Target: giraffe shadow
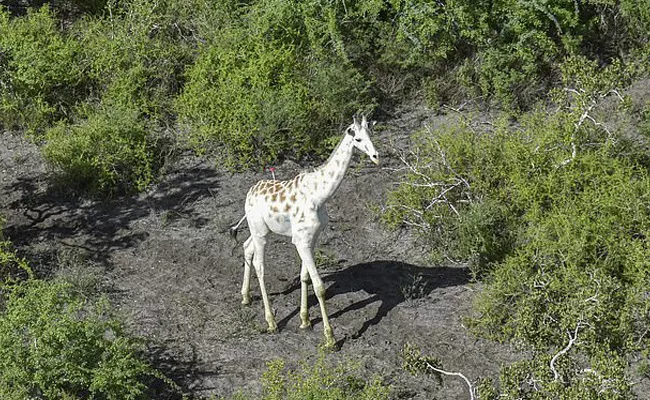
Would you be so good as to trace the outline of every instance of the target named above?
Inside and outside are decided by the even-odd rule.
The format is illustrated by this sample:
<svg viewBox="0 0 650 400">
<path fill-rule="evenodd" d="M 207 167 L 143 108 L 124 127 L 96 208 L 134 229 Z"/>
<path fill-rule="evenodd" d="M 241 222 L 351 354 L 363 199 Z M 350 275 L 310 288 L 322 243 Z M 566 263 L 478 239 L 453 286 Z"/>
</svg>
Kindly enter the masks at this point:
<svg viewBox="0 0 650 400">
<path fill-rule="evenodd" d="M 348 339 L 356 339 L 360 337 L 372 326 L 377 324 L 393 309 L 401 303 L 427 297 L 434 289 L 467 284 L 470 280 L 469 268 L 463 267 L 422 267 L 402 262 L 385 260 L 379 260 L 353 265 L 343 270 L 324 275 L 323 280 L 326 284 L 331 282 L 326 291 L 326 299 L 328 300 L 340 295 L 358 292 L 365 292 L 367 297 L 338 310 L 331 310 L 330 319 L 334 320 L 350 312 L 362 309 L 372 304 L 379 302 L 379 308 L 373 317 L 364 321 L 361 327 L 347 339 L 343 339 L 337 344 L 341 345 Z M 278 322 L 279 329 L 285 328 L 289 321 L 299 314 L 298 306 L 295 310 Z M 300 289 L 300 281 L 297 277 L 286 290 L 276 294 L 287 295 Z M 310 309 L 317 304 L 317 299 L 312 293 L 307 300 Z M 318 317 L 312 319 L 312 325 L 321 322 L 322 318 Z"/>
</svg>

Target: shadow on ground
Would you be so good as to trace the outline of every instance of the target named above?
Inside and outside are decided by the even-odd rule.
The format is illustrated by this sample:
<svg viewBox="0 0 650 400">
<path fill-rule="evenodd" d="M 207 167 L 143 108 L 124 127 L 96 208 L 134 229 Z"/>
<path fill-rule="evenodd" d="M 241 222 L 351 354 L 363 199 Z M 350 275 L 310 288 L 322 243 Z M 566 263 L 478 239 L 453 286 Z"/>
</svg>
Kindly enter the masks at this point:
<svg viewBox="0 0 650 400">
<path fill-rule="evenodd" d="M 187 399 L 191 394 L 194 388 L 196 381 L 200 379 L 204 376 L 212 376 L 219 371 L 214 371 L 206 372 L 201 370 L 196 351 L 194 351 L 191 360 L 186 361 L 182 361 L 175 357 L 172 352 L 162 347 L 154 346 L 148 349 L 147 354 L 152 364 L 156 370 L 161 372 L 164 377 L 151 377 L 152 380 L 148 386 L 148 397 L 153 399 L 164 400 L 178 400 Z"/>
<path fill-rule="evenodd" d="M 156 221 L 162 227 L 180 219 L 196 228 L 204 227 L 209 221 L 202 212 L 196 209 L 195 204 L 219 191 L 218 174 L 214 168 L 199 164 L 168 177 L 151 192 L 135 196 L 127 196 L 99 202 L 81 198 L 65 192 L 64 188 L 49 186 L 43 190 L 43 181 L 36 178 L 19 178 L 4 190 L 19 194 L 18 198 L 8 204 L 8 208 L 22 215 L 4 229 L 4 233 L 18 248 L 41 242 L 57 243 L 27 256 L 42 265 L 50 265 L 56 256 L 57 249 L 62 246 L 82 250 L 94 261 L 105 263 L 111 253 L 116 250 L 134 247 L 149 236 L 147 229 L 134 229 L 133 223 L 142 221 L 151 216 L 157 217 Z M 39 271 L 42 275 L 47 275 L 49 271 Z"/>
<path fill-rule="evenodd" d="M 323 276 L 323 282 L 333 282 L 327 289 L 326 296 L 328 300 L 340 295 L 362 291 L 368 294 L 369 296 L 329 315 L 330 319 L 335 319 L 349 312 L 361 309 L 376 302 L 381 302 L 378 311 L 372 318 L 366 320 L 358 331 L 353 334 L 349 339 L 356 339 L 362 336 L 368 328 L 379 323 L 390 311 L 398 305 L 405 302 L 425 298 L 435 289 L 466 284 L 470 279 L 469 269 L 465 267 L 423 267 L 396 261 L 381 260 L 354 265 L 342 270 Z M 278 326 L 281 330 L 293 318 L 300 312 L 298 307 L 293 312 L 278 322 Z M 280 293 L 285 295 L 300 289 L 300 280 L 296 277 L 289 288 Z M 308 300 L 310 308 L 317 304 L 317 298 L 312 293 Z M 319 317 L 312 320 L 312 324 L 322 321 Z M 347 339 L 343 339 L 337 344 L 342 345 Z"/>
</svg>

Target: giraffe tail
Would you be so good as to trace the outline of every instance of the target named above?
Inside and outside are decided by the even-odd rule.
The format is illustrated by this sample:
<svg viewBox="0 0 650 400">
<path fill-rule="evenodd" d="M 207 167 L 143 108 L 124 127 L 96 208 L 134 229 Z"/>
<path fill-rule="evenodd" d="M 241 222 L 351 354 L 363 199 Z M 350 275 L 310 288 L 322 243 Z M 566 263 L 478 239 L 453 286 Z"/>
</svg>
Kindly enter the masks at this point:
<svg viewBox="0 0 650 400">
<path fill-rule="evenodd" d="M 246 215 L 244 215 L 239 221 L 237 224 L 229 228 L 229 232 L 231 237 L 236 240 L 239 227 L 246 218 Z"/>
</svg>

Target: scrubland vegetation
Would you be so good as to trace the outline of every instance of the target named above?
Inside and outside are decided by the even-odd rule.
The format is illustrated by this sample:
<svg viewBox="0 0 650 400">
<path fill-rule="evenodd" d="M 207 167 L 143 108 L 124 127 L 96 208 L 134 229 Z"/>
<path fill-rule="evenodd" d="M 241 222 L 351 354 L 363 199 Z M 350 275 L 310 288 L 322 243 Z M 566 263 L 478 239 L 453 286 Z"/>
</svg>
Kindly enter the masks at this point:
<svg viewBox="0 0 650 400">
<path fill-rule="evenodd" d="M 157 380 L 164 381 L 173 387 L 174 385 L 147 363 L 143 355 L 144 343 L 128 334 L 124 323 L 111 308 L 107 299 L 63 279 L 43 280 L 34 277 L 27 261 L 17 256 L 10 243 L 3 239 L 0 229 L 0 275 L 2 279 L 0 286 L 2 315 L 0 319 L 0 396 L 4 399 L 72 399 L 87 398 L 110 399 L 133 399 L 144 398 L 148 385 Z"/>
<path fill-rule="evenodd" d="M 0 127 L 27 135 L 38 144 L 63 183 L 81 194 L 102 197 L 144 190 L 160 176 L 163 166 L 182 151 L 214 154 L 229 169 L 259 167 L 286 158 L 320 157 L 333 147 L 341 127 L 355 111 L 388 115 L 401 103 L 421 99 L 434 111 L 467 109 L 456 122 L 437 129 L 424 127 L 414 136 L 414 148 L 403 156 L 406 172 L 388 199 L 382 217 L 388 226 L 413 228 L 427 241 L 435 258 L 469 262 L 474 278 L 482 284 L 467 322 L 476 335 L 514 343 L 531 357 L 503 368 L 497 381 L 483 380 L 476 387 L 480 399 L 633 399 L 632 376 L 648 375 L 650 340 L 650 174 L 650 102 L 628 95 L 628 88 L 637 84 L 649 93 L 650 51 L 650 0 L 431 1 L 298 1 L 262 0 L 239 3 L 226 1 L 64 1 L 57 7 L 2 8 L 0 12 Z M 129 336 L 104 299 L 85 296 L 66 283 L 37 280 L 7 242 L 1 243 L 0 388 L 3 398 L 143 398 L 149 381 L 165 379 L 141 358 L 142 344 Z M 306 372 L 300 393 L 278 363 L 269 366 L 266 398 L 376 398 L 388 395 L 380 383 L 366 383 L 342 370 L 332 375 L 322 366 Z M 320 397 L 322 387 L 340 388 Z M 487 108 L 497 117 L 486 121 Z"/>
</svg>

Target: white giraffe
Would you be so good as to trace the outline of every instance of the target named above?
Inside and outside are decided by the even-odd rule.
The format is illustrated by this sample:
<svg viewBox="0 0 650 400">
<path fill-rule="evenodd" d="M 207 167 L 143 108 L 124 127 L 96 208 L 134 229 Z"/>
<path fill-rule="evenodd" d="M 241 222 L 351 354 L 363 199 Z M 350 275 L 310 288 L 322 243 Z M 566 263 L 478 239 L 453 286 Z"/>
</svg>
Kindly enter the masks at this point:
<svg viewBox="0 0 650 400">
<path fill-rule="evenodd" d="M 304 172 L 289 181 L 268 180 L 260 181 L 248 191 L 245 206 L 245 216 L 231 230 L 231 234 L 235 235 L 240 224 L 246 219 L 250 230 L 250 237 L 244 242 L 244 273 L 242 289 L 243 304 L 250 305 L 250 280 L 251 262 L 254 267 L 259 281 L 269 332 L 275 332 L 277 327 L 265 287 L 264 279 L 266 235 L 271 232 L 290 237 L 297 250 L 302 261 L 301 272 L 301 305 L 300 309 L 301 329 L 311 327 L 307 303 L 307 286 L 310 279 L 320 306 L 324 327 L 325 345 L 332 348 L 335 344 L 333 331 L 330 325 L 325 304 L 325 289 L 318 273 L 314 259 L 314 248 L 319 235 L 328 222 L 328 217 L 325 205 L 338 188 L 349 166 L 354 148 L 366 153 L 375 164 L 379 164 L 378 155 L 369 137 L 374 121 L 370 126 L 364 115 L 360 123 L 355 116 L 353 122 L 346 130 L 344 136 L 334 151 L 325 163 L 311 172 Z"/>
</svg>

